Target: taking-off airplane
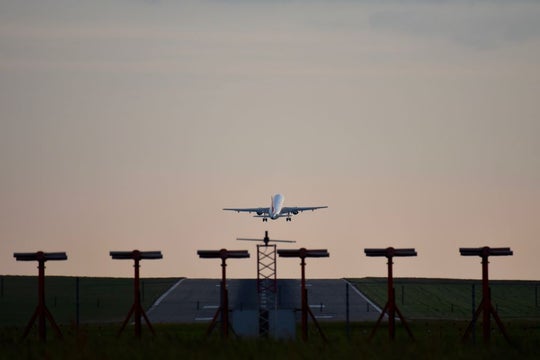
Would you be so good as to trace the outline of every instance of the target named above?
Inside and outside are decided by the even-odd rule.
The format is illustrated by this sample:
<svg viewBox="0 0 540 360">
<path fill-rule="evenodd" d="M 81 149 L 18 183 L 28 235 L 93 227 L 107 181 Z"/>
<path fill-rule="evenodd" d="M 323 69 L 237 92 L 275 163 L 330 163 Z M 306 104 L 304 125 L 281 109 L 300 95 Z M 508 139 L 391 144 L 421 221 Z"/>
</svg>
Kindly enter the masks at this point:
<svg viewBox="0 0 540 360">
<path fill-rule="evenodd" d="M 291 216 L 296 215 L 300 212 L 309 210 L 313 211 L 317 209 L 327 208 L 329 206 L 303 207 L 283 207 L 284 200 L 284 196 L 280 194 L 276 194 L 271 197 L 271 207 L 245 208 L 224 208 L 223 210 L 242 212 L 256 213 L 255 217 L 262 218 L 263 222 L 267 222 L 268 218 L 275 220 L 281 217 L 285 217 L 287 221 L 291 221 Z"/>
</svg>

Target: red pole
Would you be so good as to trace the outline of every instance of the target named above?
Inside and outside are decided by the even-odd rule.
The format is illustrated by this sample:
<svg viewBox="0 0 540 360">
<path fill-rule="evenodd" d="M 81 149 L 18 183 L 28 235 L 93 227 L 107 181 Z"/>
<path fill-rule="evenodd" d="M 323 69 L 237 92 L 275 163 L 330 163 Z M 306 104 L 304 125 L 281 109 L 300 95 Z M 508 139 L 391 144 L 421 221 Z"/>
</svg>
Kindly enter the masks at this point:
<svg viewBox="0 0 540 360">
<path fill-rule="evenodd" d="M 389 338 L 393 341 L 395 338 L 395 295 L 393 279 L 393 256 L 388 256 L 388 288 L 388 317 Z"/>
<path fill-rule="evenodd" d="M 134 253 L 134 296 L 135 302 L 134 306 L 135 328 L 135 336 L 140 339 L 141 336 L 141 314 L 140 291 L 139 271 L 140 267 L 140 253 L 136 250 Z"/>
<path fill-rule="evenodd" d="M 303 341 L 307 341 L 308 337 L 307 332 L 307 298 L 305 280 L 305 257 L 301 257 L 301 316 L 302 338 Z"/>
<path fill-rule="evenodd" d="M 221 293 L 221 310 L 222 320 L 221 324 L 222 328 L 222 338 L 228 338 L 228 301 L 226 285 L 226 258 L 222 257 L 222 270 Z"/>
<path fill-rule="evenodd" d="M 488 259 L 489 253 L 489 249 L 484 248 L 484 253 L 482 257 L 482 280 L 483 302 L 483 332 L 484 342 L 488 343 L 490 339 L 490 333 L 491 329 L 490 327 L 491 305 L 491 300 L 488 276 L 488 266 L 489 262 Z"/>
<path fill-rule="evenodd" d="M 45 318 L 46 314 L 45 303 L 45 261 L 43 252 L 39 251 L 37 256 L 38 260 L 38 270 L 39 268 L 38 282 L 38 329 L 40 340 L 45 341 L 46 339 L 46 327 Z"/>
</svg>

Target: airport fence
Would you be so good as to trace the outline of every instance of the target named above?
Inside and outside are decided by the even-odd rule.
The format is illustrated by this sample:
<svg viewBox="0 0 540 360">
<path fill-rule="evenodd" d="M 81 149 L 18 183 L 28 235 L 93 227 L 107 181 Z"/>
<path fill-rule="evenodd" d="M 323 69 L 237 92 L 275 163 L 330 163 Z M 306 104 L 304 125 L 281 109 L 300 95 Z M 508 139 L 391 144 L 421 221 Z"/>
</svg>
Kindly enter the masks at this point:
<svg viewBox="0 0 540 360">
<path fill-rule="evenodd" d="M 126 316 L 133 302 L 133 278 L 99 278 L 77 277 L 47 276 L 45 282 L 46 305 L 58 324 L 104 323 L 122 321 Z M 38 299 L 38 278 L 34 276 L 0 276 L 0 326 L 25 325 L 30 319 L 37 305 Z M 178 281 L 178 278 L 141 278 L 141 301 L 144 308 L 148 309 L 159 296 Z"/>
<path fill-rule="evenodd" d="M 417 319 L 433 319 L 466 320 L 471 319 L 473 312 L 479 305 L 482 299 L 482 287 L 481 280 L 428 279 L 410 278 L 394 278 L 396 303 L 406 318 Z M 502 319 L 540 320 L 540 281 L 519 281 L 491 280 L 490 283 L 492 304 Z M 349 280 L 372 301 L 380 307 L 384 307 L 387 300 L 387 278 L 363 278 Z"/>
</svg>

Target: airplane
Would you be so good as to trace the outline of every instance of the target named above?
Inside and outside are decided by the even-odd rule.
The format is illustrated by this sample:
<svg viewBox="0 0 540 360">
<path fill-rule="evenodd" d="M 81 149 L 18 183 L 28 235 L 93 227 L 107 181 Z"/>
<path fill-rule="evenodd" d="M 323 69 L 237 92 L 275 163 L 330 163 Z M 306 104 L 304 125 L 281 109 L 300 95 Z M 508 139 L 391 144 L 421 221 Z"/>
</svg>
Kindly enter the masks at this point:
<svg viewBox="0 0 540 360">
<path fill-rule="evenodd" d="M 263 222 L 267 222 L 268 218 L 275 220 L 281 217 L 285 217 L 287 221 L 291 221 L 291 215 L 296 215 L 300 212 L 309 210 L 313 211 L 317 209 L 327 208 L 329 206 L 303 207 L 283 207 L 284 200 L 284 196 L 280 194 L 276 194 L 271 197 L 271 207 L 245 208 L 225 208 L 222 210 L 230 211 L 256 213 L 255 217 L 262 218 Z"/>
</svg>

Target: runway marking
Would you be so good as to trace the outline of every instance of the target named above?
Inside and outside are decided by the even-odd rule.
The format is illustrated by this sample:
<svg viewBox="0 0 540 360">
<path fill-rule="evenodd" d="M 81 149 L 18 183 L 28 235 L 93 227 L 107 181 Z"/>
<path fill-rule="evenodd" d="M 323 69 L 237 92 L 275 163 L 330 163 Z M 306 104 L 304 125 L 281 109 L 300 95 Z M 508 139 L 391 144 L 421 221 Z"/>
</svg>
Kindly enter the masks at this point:
<svg viewBox="0 0 540 360">
<path fill-rule="evenodd" d="M 154 302 L 148 311 L 148 313 L 149 313 L 163 301 L 163 299 L 164 299 L 185 280 L 186 280 L 186 278 L 182 278 L 184 279 L 181 279 L 170 288 L 161 296 Z"/>
<path fill-rule="evenodd" d="M 350 287 L 351 288 L 360 296 L 374 308 L 374 309 L 380 313 L 382 310 L 376 305 L 371 301 L 363 294 L 352 284 L 348 281 L 344 279 L 343 279 Z"/>
<path fill-rule="evenodd" d="M 323 308 L 327 307 L 323 304 L 313 304 L 308 306 L 311 308 Z"/>
<path fill-rule="evenodd" d="M 193 320 L 198 321 L 209 321 L 213 319 L 213 317 L 198 317 L 200 318 L 196 318 Z"/>
<path fill-rule="evenodd" d="M 331 315 L 321 315 L 319 316 L 315 316 L 316 319 L 330 319 L 335 317 Z"/>
<path fill-rule="evenodd" d="M 217 305 L 207 305 L 202 307 L 204 308 L 202 309 L 216 309 L 220 307 Z"/>
</svg>

